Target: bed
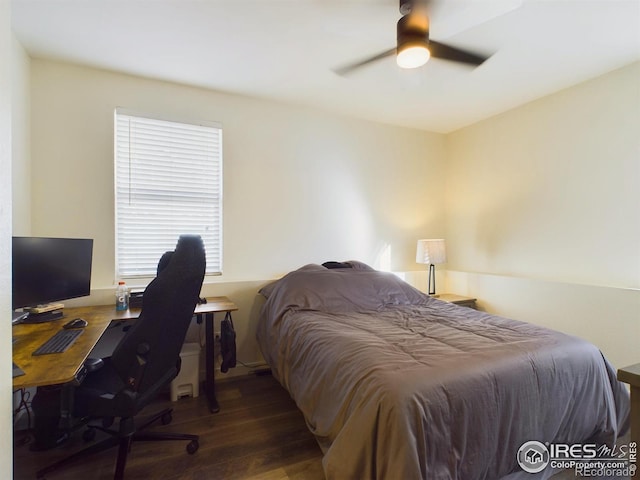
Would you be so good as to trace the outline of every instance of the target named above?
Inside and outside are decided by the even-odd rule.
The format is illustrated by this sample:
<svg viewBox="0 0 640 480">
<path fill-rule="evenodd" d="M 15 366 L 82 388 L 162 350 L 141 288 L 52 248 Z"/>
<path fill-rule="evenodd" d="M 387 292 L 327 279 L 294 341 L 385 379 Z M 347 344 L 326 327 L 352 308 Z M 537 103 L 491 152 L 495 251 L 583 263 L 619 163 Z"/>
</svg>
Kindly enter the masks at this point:
<svg viewBox="0 0 640 480">
<path fill-rule="evenodd" d="M 517 462 L 518 447 L 529 441 L 568 443 L 589 442 L 612 445 L 628 427 L 629 397 L 623 385 L 616 380 L 614 371 L 596 347 L 578 338 L 527 323 L 503 318 L 441 301 L 424 294 L 392 274 L 376 271 L 358 262 L 347 262 L 346 268 L 327 268 L 311 263 L 262 288 L 261 292 L 266 298 L 258 323 L 257 341 L 276 379 L 289 391 L 324 453 L 323 463 L 326 479 L 475 479 L 548 478 L 553 472 L 549 468 L 536 476 L 522 471 Z"/>
</svg>

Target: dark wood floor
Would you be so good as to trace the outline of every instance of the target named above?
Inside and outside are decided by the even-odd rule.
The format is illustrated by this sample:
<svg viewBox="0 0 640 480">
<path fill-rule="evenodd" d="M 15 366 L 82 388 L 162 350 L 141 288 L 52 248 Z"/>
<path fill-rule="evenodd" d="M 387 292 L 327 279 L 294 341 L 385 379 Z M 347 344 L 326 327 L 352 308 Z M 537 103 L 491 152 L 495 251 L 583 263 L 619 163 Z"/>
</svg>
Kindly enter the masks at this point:
<svg viewBox="0 0 640 480">
<path fill-rule="evenodd" d="M 151 414 L 169 404 L 174 407 L 173 422 L 165 427 L 158 423 L 154 430 L 200 434 L 200 448 L 193 456 L 186 453 L 186 442 L 179 441 L 134 443 L 125 472 L 126 479 L 199 479 L 205 480 L 227 479 L 276 480 L 280 479 L 313 480 L 324 479 L 321 463 L 321 452 L 298 410 L 286 391 L 269 375 L 241 377 L 216 384 L 221 411 L 210 415 L 204 397 L 181 399 L 173 404 L 167 397 L 149 408 Z M 66 445 L 46 452 L 31 452 L 28 432 L 16 432 L 14 444 L 14 479 L 34 479 L 37 470 L 78 450 L 85 445 L 81 437 L 82 430 L 77 430 Z M 47 479 L 84 479 L 99 480 L 112 478 L 117 450 L 113 449 L 85 459 L 60 471 L 47 475 Z"/>
<path fill-rule="evenodd" d="M 186 453 L 186 442 L 179 441 L 134 443 L 125 472 L 126 479 L 245 480 L 324 480 L 320 449 L 305 424 L 303 417 L 285 390 L 270 375 L 241 377 L 216 383 L 221 412 L 210 414 L 204 397 L 180 399 L 177 403 L 170 402 L 168 395 L 149 407 L 150 414 L 171 405 L 174 409 L 173 422 L 165 427 L 158 423 L 154 430 L 199 434 L 201 447 L 193 456 Z M 81 437 L 83 430 L 78 430 L 64 446 L 47 452 L 30 452 L 30 435 L 26 432 L 16 432 L 14 444 L 14 479 L 34 479 L 37 470 L 86 446 Z M 48 480 L 65 479 L 88 479 L 93 480 L 112 479 L 116 455 L 115 448 L 84 459 L 73 465 L 47 476 Z M 575 477 L 574 472 L 568 470 L 554 475 L 552 480 L 568 480 Z M 628 443 L 628 434 L 620 443 Z"/>
</svg>

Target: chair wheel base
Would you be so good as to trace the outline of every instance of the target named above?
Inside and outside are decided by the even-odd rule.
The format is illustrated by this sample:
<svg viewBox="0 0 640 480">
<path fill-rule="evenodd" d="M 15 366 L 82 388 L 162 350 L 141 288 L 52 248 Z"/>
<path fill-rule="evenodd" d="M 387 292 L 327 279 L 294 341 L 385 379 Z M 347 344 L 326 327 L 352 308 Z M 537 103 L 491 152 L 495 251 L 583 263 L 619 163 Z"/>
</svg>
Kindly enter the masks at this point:
<svg viewBox="0 0 640 480">
<path fill-rule="evenodd" d="M 172 421 L 172 416 L 171 412 L 166 412 L 168 413 L 163 414 L 161 418 L 161 421 L 162 425 L 167 425 L 171 423 Z"/>
<path fill-rule="evenodd" d="M 192 455 L 197 452 L 197 451 L 199 448 L 199 444 L 198 440 L 193 440 L 188 444 L 187 445 L 186 449 L 188 453 L 188 454 Z"/>
</svg>

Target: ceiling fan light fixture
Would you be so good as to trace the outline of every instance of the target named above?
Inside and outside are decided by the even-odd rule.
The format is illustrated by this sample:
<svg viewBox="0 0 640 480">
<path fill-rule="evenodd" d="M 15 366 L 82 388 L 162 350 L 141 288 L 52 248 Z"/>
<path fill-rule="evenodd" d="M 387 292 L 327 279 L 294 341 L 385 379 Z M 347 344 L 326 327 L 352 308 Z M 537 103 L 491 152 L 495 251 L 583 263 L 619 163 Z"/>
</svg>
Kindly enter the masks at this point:
<svg viewBox="0 0 640 480">
<path fill-rule="evenodd" d="M 398 66 L 405 69 L 417 68 L 426 64 L 430 57 L 430 53 L 425 42 L 421 41 L 414 42 L 408 42 L 398 47 L 396 59 Z"/>
<path fill-rule="evenodd" d="M 396 60 L 399 67 L 406 69 L 411 69 L 419 67 L 425 64 L 430 59 L 430 52 L 428 48 L 429 36 L 429 23 L 427 15 L 422 11 L 418 9 L 400 18 L 397 24 L 397 43 Z"/>
<path fill-rule="evenodd" d="M 435 41 L 430 39 L 428 10 L 433 0 L 400 0 L 400 12 L 403 16 L 397 21 L 397 38 L 396 47 L 382 52 L 376 55 L 335 70 L 337 74 L 342 75 L 369 64 L 386 58 L 395 55 L 397 64 L 402 69 L 414 69 L 426 64 L 430 57 L 456 62 L 475 67 L 479 66 L 489 58 L 488 56 Z"/>
</svg>

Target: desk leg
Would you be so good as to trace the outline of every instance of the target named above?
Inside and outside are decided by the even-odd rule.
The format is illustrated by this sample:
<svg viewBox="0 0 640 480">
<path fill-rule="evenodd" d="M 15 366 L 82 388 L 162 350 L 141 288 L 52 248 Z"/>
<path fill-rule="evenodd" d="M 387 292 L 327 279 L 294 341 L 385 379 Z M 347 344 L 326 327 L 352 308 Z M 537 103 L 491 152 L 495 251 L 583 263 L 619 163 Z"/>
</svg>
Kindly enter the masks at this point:
<svg viewBox="0 0 640 480">
<path fill-rule="evenodd" d="M 31 451 L 41 451 L 50 449 L 60 445 L 64 441 L 69 438 L 68 433 L 59 430 L 60 421 L 63 408 L 68 408 L 69 404 L 64 397 L 65 391 L 65 387 L 58 385 L 37 387 L 36 393 L 32 402 L 32 408 L 34 415 L 34 442 L 31 446 Z"/>
<path fill-rule="evenodd" d="M 219 412 L 220 408 L 215 393 L 215 345 L 214 332 L 215 326 L 213 313 L 204 313 L 205 321 L 206 365 L 205 386 L 205 392 L 208 400 L 210 412 L 215 413 Z"/>
</svg>

